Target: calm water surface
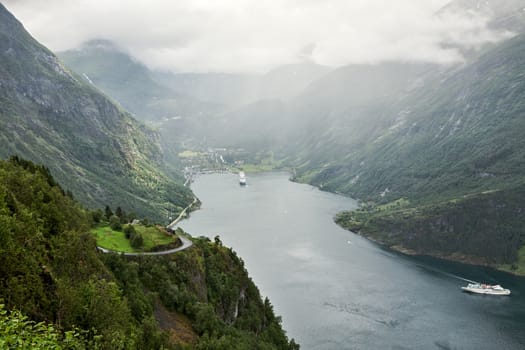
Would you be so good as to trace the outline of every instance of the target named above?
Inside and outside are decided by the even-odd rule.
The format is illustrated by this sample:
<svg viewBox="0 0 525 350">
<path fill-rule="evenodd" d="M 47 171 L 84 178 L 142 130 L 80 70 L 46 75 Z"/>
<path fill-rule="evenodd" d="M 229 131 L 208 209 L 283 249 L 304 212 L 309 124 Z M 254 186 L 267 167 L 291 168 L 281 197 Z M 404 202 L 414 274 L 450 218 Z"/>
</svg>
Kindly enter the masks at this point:
<svg viewBox="0 0 525 350">
<path fill-rule="evenodd" d="M 224 244 L 234 248 L 246 263 L 247 269 L 264 296 L 269 297 L 277 314 L 282 316 L 284 329 L 306 349 L 525 349 L 525 279 L 486 269 L 432 259 L 407 257 L 384 249 L 334 224 L 333 217 L 339 210 L 353 208 L 357 205 L 352 199 L 320 191 L 310 186 L 289 182 L 287 173 L 250 175 L 247 187 L 239 187 L 237 175 L 217 174 L 200 176 L 191 187 L 203 203 L 201 210 L 193 213 L 190 219 L 182 222 L 180 226 L 195 236 L 204 235 L 212 238 L 219 234 Z M 459 288 L 467 283 L 462 278 L 491 283 L 499 283 L 512 290 L 512 297 L 479 296 L 462 293 Z"/>
</svg>

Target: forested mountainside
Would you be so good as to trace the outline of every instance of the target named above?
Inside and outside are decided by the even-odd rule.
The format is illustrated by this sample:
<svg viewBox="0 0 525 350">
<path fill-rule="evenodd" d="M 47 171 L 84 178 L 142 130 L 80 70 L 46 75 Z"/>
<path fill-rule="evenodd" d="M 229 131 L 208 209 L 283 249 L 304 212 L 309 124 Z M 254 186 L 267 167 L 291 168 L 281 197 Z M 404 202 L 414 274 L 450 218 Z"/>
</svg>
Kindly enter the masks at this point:
<svg viewBox="0 0 525 350">
<path fill-rule="evenodd" d="M 97 252 L 95 238 L 88 232 L 94 217 L 64 192 L 45 167 L 17 158 L 12 158 L 8 161 L 0 161 L 0 300 L 0 344 L 8 348 L 38 344 L 45 348 L 108 349 L 298 349 L 297 345 L 286 337 L 269 301 L 262 300 L 258 290 L 248 276 L 241 259 L 230 249 L 223 246 L 218 238 L 213 242 L 204 238 L 194 239 L 194 246 L 187 250 L 169 256 L 131 258 Z M 41 326 L 30 322 L 44 322 Z"/>
<path fill-rule="evenodd" d="M 162 153 L 158 134 L 137 121 L 98 90 L 83 79 L 67 70 L 56 56 L 32 38 L 23 27 L 4 7 L 0 4 L 0 157 L 4 158 L 16 154 L 27 159 L 46 164 L 54 176 L 83 203 L 90 207 L 113 206 L 122 205 L 129 212 L 163 221 L 167 216 L 167 208 L 174 211 L 184 207 L 193 201 L 189 190 L 171 180 L 163 170 Z"/>
<path fill-rule="evenodd" d="M 184 84 L 175 91 L 167 87 L 159 77 L 164 75 L 152 71 L 121 49 L 113 42 L 99 39 L 87 42 L 77 49 L 58 53 L 59 57 L 64 60 L 65 65 L 76 72 L 85 82 L 100 89 L 117 101 L 137 118 L 159 132 L 165 163 L 175 172 L 181 168 L 177 154 L 183 150 L 183 144 L 198 144 L 204 137 L 199 134 L 199 129 L 205 126 L 210 117 L 219 114 L 225 110 L 226 106 L 220 103 L 203 101 L 190 95 L 183 88 Z"/>
<path fill-rule="evenodd" d="M 520 35 L 493 48 L 475 60 L 448 74 L 445 78 L 414 92 L 393 109 L 398 116 L 384 132 L 371 139 L 367 147 L 351 151 L 344 161 L 320 171 L 310 178 L 312 182 L 325 188 L 349 193 L 365 201 L 392 202 L 401 198 L 405 199 L 381 212 L 376 210 L 361 226 L 365 233 L 367 225 L 374 226 L 377 238 L 420 251 L 437 254 L 468 254 L 490 263 L 516 263 L 518 249 L 525 244 L 524 218 L 522 212 L 525 202 L 521 194 L 525 179 L 524 167 L 525 161 L 523 134 L 525 130 L 525 76 L 523 72 L 525 52 L 525 36 Z"/>
<path fill-rule="evenodd" d="M 525 126 L 523 118 L 524 112 L 525 77 L 522 70 L 525 47 L 525 36 L 518 36 L 493 49 L 473 62 L 451 72 L 444 78 L 415 90 L 400 101 L 391 105 L 389 124 L 382 132 L 369 140 L 366 148 L 351 149 L 339 166 L 331 167 L 314 178 L 314 182 L 325 187 L 347 190 L 363 199 L 388 200 L 404 194 L 414 198 L 430 196 L 445 197 L 461 192 L 501 189 L 521 183 L 524 179 L 523 139 L 520 135 Z M 388 187 L 388 191 L 379 196 Z"/>
</svg>

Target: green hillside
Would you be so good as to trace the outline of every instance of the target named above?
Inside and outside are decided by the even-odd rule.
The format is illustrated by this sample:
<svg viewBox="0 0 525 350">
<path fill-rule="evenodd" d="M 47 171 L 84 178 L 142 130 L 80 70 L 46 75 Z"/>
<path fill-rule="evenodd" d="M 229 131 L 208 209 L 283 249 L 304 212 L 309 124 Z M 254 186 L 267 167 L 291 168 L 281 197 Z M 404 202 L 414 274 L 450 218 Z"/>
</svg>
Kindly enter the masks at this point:
<svg viewBox="0 0 525 350">
<path fill-rule="evenodd" d="M 390 106 L 391 113 L 396 115 L 380 134 L 374 135 L 364 147 L 349 150 L 348 154 L 322 170 L 307 170 L 299 175 L 325 189 L 345 192 L 372 204 L 372 210 L 357 213 L 359 225 L 348 218 L 339 221 L 344 225 L 359 230 L 391 245 L 401 245 L 419 252 L 447 256 L 466 254 L 472 256 L 470 260 L 493 264 L 516 263 L 518 249 L 525 244 L 524 218 L 522 212 L 525 202 L 522 189 L 525 183 L 525 142 L 523 136 L 525 129 L 525 76 L 522 69 L 525 63 L 525 37 L 521 35 L 491 49 L 473 61 L 451 70 L 442 78 L 424 86 Z M 378 207 L 372 203 L 391 203 L 400 198 L 409 199 L 402 205 Z"/>
<path fill-rule="evenodd" d="M 190 86 L 182 84 L 176 92 L 158 81 L 158 76 L 163 74 L 155 73 L 129 55 L 111 41 L 103 40 L 92 40 L 85 43 L 79 48 L 58 53 L 59 57 L 63 60 L 66 66 L 76 72 L 84 82 L 101 90 L 120 104 L 129 111 L 138 119 L 158 130 L 163 151 L 164 160 L 173 175 L 179 175 L 181 166 L 177 155 L 183 148 L 184 144 L 198 144 L 204 134 L 202 128 L 207 124 L 206 119 L 224 110 L 225 106 L 219 103 L 205 102 L 187 94 L 186 87 L 189 91 Z"/>
<path fill-rule="evenodd" d="M 220 240 L 194 239 L 194 246 L 187 250 L 169 256 L 127 258 L 122 256 L 97 252 L 94 238 L 89 231 L 92 223 L 92 215 L 71 198 L 55 181 L 46 168 L 24 160 L 14 158 L 8 161 L 0 161 L 0 331 L 0 346 L 34 348 L 38 345 L 42 348 L 113 349 L 298 349 L 294 342 L 288 340 L 268 300 L 262 300 L 257 288 L 248 276 L 241 259 L 230 249 L 222 246 Z M 44 322 L 38 326 L 30 322 Z"/>
<path fill-rule="evenodd" d="M 330 178 L 323 179 L 322 172 L 315 182 L 326 180 L 325 186 L 340 186 L 358 175 L 360 180 L 348 187 L 348 191 L 364 199 L 387 201 L 400 196 L 415 198 L 434 196 L 446 198 L 458 194 L 476 193 L 487 190 L 496 190 L 514 186 L 523 182 L 525 173 L 524 140 L 521 133 L 525 128 L 524 113 L 525 76 L 522 69 L 524 63 L 525 37 L 520 36 L 499 46 L 463 68 L 450 73 L 448 78 L 418 90 L 393 107 L 405 111 L 403 118 L 399 118 L 387 130 L 371 141 L 367 147 L 352 154 L 339 169 L 333 169 Z M 379 194 L 387 188 L 389 192 L 381 199 Z"/>
<path fill-rule="evenodd" d="M 4 7 L 0 6 L 0 146 L 0 158 L 6 158 L 15 154 L 28 159 L 46 164 L 54 176 L 83 203 L 90 207 L 101 207 L 106 204 L 114 207 L 121 205 L 128 211 L 160 221 L 167 217 L 167 210 L 179 210 L 191 202 L 192 198 L 190 191 L 175 183 L 163 171 L 163 155 L 158 134 L 137 121 L 83 79 L 67 70 L 56 56 L 33 39 L 22 26 Z"/>
</svg>

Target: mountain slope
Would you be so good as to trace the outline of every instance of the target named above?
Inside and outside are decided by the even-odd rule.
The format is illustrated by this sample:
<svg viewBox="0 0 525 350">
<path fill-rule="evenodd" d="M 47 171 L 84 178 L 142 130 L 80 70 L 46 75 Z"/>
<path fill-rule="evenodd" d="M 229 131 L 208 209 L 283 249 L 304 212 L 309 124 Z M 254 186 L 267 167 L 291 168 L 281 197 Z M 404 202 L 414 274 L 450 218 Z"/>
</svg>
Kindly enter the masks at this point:
<svg viewBox="0 0 525 350">
<path fill-rule="evenodd" d="M 80 48 L 59 53 L 60 58 L 87 82 L 94 84 L 135 114 L 140 119 L 156 126 L 161 130 L 162 140 L 168 155 L 167 160 L 169 164 L 177 164 L 178 160 L 176 154 L 186 145 L 201 147 L 204 139 L 208 145 L 225 146 L 245 144 L 249 147 L 265 143 L 273 137 L 265 137 L 265 140 L 250 142 L 250 134 L 255 129 L 257 137 L 282 129 L 279 125 L 281 113 L 275 114 L 272 109 L 277 100 L 290 98 L 306 88 L 310 83 L 328 72 L 330 68 L 310 63 L 291 64 L 278 67 L 265 74 L 234 74 L 153 72 L 117 47 L 114 43 L 106 40 L 93 40 L 84 44 Z M 269 112 L 267 117 L 261 118 L 265 111 Z M 243 140 L 237 138 L 241 135 L 247 135 Z M 264 110 L 256 112 L 261 106 Z M 257 129 L 264 124 L 263 130 Z M 243 118 L 247 113 L 250 118 Z M 264 125 L 269 120 L 271 125 Z M 253 112 L 259 114 L 255 118 Z"/>
<path fill-rule="evenodd" d="M 425 76 L 438 69 L 432 65 L 401 63 L 384 63 L 373 65 L 350 65 L 323 74 L 294 96 L 286 98 L 260 100 L 243 106 L 220 116 L 206 126 L 210 129 L 207 139 L 216 146 L 239 147 L 254 151 L 270 150 L 289 155 L 289 164 L 298 167 L 305 162 L 309 162 L 309 167 L 321 167 L 332 160 L 344 157 L 347 147 L 356 147 L 366 142 L 373 130 L 382 126 L 391 116 L 385 114 L 392 102 L 396 101 L 419 85 Z"/>
<path fill-rule="evenodd" d="M 57 179 L 81 201 L 91 207 L 109 205 L 126 207 L 127 211 L 131 211 L 157 219 L 163 218 L 167 208 L 174 209 L 183 207 L 191 201 L 191 194 L 187 189 L 177 185 L 162 172 L 162 155 L 157 134 L 135 120 L 96 89 L 63 67 L 58 58 L 31 37 L 22 26 L 4 7 L 0 6 L 0 125 L 0 158 L 16 154 L 28 159 L 46 164 Z"/>
<path fill-rule="evenodd" d="M 448 78 L 418 90 L 393 107 L 406 113 L 369 144 L 368 148 L 350 157 L 344 166 L 345 182 L 356 176 L 367 179 L 366 183 L 358 181 L 352 186 L 352 191 L 360 196 L 373 199 L 388 186 L 390 191 L 386 198 L 404 194 L 413 197 L 430 195 L 437 192 L 441 194 L 499 189 L 521 183 L 525 176 L 524 167 L 525 158 L 522 150 L 525 145 L 521 134 L 525 127 L 524 114 L 525 77 L 521 68 L 524 64 L 525 36 L 519 36 L 499 46 L 461 69 L 452 71 Z"/>
<path fill-rule="evenodd" d="M 62 52 L 58 54 L 68 67 L 73 69 L 87 81 L 92 83 L 110 96 L 114 98 L 124 107 L 135 114 L 140 120 L 158 122 L 180 116 L 189 117 L 204 113 L 215 113 L 222 108 L 217 104 L 207 103 L 181 93 L 177 93 L 155 81 L 153 73 L 146 67 L 121 50 L 112 42 L 105 40 L 92 40 L 82 45 L 79 49 Z"/>
<path fill-rule="evenodd" d="M 129 258 L 115 254 L 104 254 L 97 251 L 95 240 L 89 232 L 93 216 L 65 193 L 44 167 L 16 158 L 0 162 L 0 330 L 0 347 L 5 348 L 80 349 L 257 349 L 299 349 L 294 341 L 287 338 L 268 299 L 262 300 L 258 289 L 249 277 L 242 261 L 232 249 L 223 246 L 218 238 L 213 242 L 207 239 L 193 239 L 194 244 L 189 250 L 166 256 Z M 20 312 L 36 322 L 45 321 L 49 326 L 26 327 L 28 319 L 22 319 Z M 41 345 L 41 337 L 48 341 Z M 53 335 L 45 337 L 49 331 Z"/>
<path fill-rule="evenodd" d="M 398 244 L 419 252 L 450 256 L 468 254 L 475 261 L 487 263 L 516 263 L 518 249 L 525 244 L 525 223 L 523 191 L 525 184 L 525 142 L 522 135 L 525 131 L 525 75 L 522 68 L 525 64 L 525 35 L 520 35 L 491 49 L 474 61 L 449 73 L 446 77 L 417 91 L 392 108 L 406 113 L 365 148 L 348 156 L 345 160 L 314 175 L 311 181 L 327 188 L 341 190 L 368 201 L 391 204 L 372 208 L 366 215 L 361 213 L 344 217 L 339 221 L 345 226 L 360 230 L 392 245 Z"/>
<path fill-rule="evenodd" d="M 159 72 L 155 73 L 156 80 L 176 92 L 188 94 L 203 101 L 210 101 L 225 105 L 232 109 L 240 108 L 244 105 L 267 99 L 283 99 L 291 97 L 299 93 L 311 83 L 328 72 L 331 68 L 312 63 L 298 63 L 280 66 L 264 74 L 207 73 L 173 73 Z"/>
</svg>

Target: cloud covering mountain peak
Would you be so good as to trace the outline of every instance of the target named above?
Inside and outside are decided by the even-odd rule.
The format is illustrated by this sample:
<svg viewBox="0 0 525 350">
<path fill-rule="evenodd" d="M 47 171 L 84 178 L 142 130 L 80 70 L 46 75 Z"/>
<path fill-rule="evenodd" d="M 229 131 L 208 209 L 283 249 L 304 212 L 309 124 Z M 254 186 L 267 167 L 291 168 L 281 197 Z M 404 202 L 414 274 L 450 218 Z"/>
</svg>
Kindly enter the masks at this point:
<svg viewBox="0 0 525 350">
<path fill-rule="evenodd" d="M 349 1 L 344 0 L 320 1 L 197 0 L 169 2 L 161 0 L 142 1 L 136 0 L 76 1 L 51 0 L 44 2 L 32 0 L 6 0 L 5 5 L 25 23 L 30 32 L 42 42 L 55 51 L 70 49 L 94 38 L 106 38 L 117 43 L 150 67 L 178 71 L 209 72 L 257 72 L 266 71 L 278 65 L 308 61 L 330 66 L 339 66 L 352 63 L 371 63 L 396 60 L 441 63 L 457 62 L 463 60 L 461 48 L 470 49 L 511 36 L 509 32 L 489 28 L 489 13 L 473 11 L 439 11 L 449 0 L 399 0 L 394 2 L 385 0 Z"/>
</svg>

